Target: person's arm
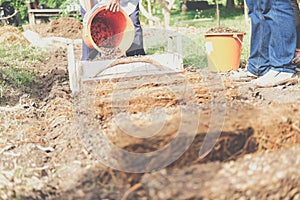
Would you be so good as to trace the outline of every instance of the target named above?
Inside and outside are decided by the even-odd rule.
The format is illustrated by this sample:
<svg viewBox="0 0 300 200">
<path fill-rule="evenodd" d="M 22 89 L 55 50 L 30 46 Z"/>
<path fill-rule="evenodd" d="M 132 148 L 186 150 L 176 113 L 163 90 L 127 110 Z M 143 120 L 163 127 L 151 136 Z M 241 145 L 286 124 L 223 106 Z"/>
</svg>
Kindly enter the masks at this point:
<svg viewBox="0 0 300 200">
<path fill-rule="evenodd" d="M 106 10 L 109 10 L 113 12 L 119 12 L 120 8 L 120 0 L 109 0 L 106 7 Z"/>
<path fill-rule="evenodd" d="M 86 12 L 88 12 L 92 7 L 92 0 L 80 0 L 80 3 L 82 7 L 83 7 Z"/>
</svg>

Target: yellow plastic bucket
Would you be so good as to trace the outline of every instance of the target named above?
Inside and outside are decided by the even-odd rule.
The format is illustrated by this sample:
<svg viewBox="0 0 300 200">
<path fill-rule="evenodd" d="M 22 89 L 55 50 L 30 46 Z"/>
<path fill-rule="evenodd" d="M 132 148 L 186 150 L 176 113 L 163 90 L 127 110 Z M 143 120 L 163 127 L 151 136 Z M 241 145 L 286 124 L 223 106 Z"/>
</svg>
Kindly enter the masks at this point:
<svg viewBox="0 0 300 200">
<path fill-rule="evenodd" d="M 237 70 L 240 65 L 240 58 L 242 45 L 243 37 L 245 33 L 209 33 L 205 35 L 205 42 L 206 54 L 208 62 L 208 67 L 210 71 L 217 72 L 226 72 L 232 70 Z"/>
<path fill-rule="evenodd" d="M 132 22 L 129 16 L 122 10 L 118 12 L 113 12 L 106 10 L 105 6 L 100 4 L 93 7 L 85 16 L 83 20 L 83 40 L 88 47 L 96 49 L 100 52 L 105 51 L 105 49 L 115 49 L 123 52 L 127 51 L 130 47 L 133 41 L 134 37 L 134 27 Z"/>
</svg>

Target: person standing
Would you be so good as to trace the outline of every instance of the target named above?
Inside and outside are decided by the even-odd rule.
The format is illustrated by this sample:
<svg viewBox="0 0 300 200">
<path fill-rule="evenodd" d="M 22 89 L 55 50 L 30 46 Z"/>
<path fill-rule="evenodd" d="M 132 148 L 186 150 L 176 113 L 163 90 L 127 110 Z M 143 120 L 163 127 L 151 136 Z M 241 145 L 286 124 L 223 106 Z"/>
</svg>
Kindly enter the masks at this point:
<svg viewBox="0 0 300 200">
<path fill-rule="evenodd" d="M 260 87 L 270 87 L 282 84 L 290 83 L 294 83 L 298 80 L 296 76 L 296 64 L 292 63 L 296 49 L 296 31 L 294 19 L 294 13 L 292 7 L 291 0 L 246 0 L 249 11 L 249 16 L 251 19 L 251 23 L 252 27 L 250 45 L 250 54 L 248 61 L 247 69 L 253 76 L 257 76 L 258 78 L 251 81 L 254 85 Z"/>
<path fill-rule="evenodd" d="M 106 5 L 106 9 L 111 11 L 112 12 L 117 12 L 121 9 L 125 11 L 124 12 L 128 14 L 132 21 L 134 26 L 134 39 L 132 44 L 130 47 L 126 52 L 126 56 L 145 55 L 145 53 L 143 45 L 143 34 L 142 29 L 139 18 L 139 0 L 107 0 L 109 1 L 104 1 Z M 81 60 L 91 60 L 95 58 L 98 53 L 97 51 L 86 46 L 84 42 L 82 42 L 82 55 Z M 100 0 L 80 0 L 82 18 L 84 18 L 85 14 L 94 6 L 98 3 L 102 1 Z"/>
</svg>

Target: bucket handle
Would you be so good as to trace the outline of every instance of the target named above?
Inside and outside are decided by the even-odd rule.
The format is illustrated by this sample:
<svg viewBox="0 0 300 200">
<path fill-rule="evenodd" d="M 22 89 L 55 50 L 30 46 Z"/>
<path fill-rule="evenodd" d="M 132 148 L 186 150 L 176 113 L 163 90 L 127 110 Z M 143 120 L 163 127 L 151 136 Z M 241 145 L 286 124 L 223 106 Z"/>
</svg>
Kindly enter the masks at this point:
<svg viewBox="0 0 300 200">
<path fill-rule="evenodd" d="M 242 43 L 241 39 L 236 35 L 238 34 L 233 34 L 233 37 L 239 41 L 242 47 Z"/>
</svg>

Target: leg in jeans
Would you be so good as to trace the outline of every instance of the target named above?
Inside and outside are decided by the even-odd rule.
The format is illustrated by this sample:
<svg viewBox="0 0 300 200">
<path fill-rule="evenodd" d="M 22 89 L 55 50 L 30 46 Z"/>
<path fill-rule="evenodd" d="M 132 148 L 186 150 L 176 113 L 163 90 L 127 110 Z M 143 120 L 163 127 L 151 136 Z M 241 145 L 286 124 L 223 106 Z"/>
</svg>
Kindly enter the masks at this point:
<svg viewBox="0 0 300 200">
<path fill-rule="evenodd" d="M 264 17 L 264 13 L 270 10 L 270 6 L 271 0 L 246 0 L 247 5 L 249 10 L 249 16 L 251 20 L 251 24 L 252 26 L 251 30 L 250 51 L 250 55 L 248 59 L 248 63 L 247 70 L 253 74 L 259 76 L 263 75 L 270 70 L 269 55 L 269 47 L 271 30 L 269 26 Z"/>
<path fill-rule="evenodd" d="M 293 10 L 294 14 L 295 23 L 297 36 L 296 48 L 295 57 L 293 60 L 293 64 L 294 63 L 299 66 L 300 66 L 300 15 L 299 8 L 297 0 L 291 0 Z"/>
<path fill-rule="evenodd" d="M 272 7 L 271 12 L 267 13 L 265 17 L 271 28 L 271 34 L 269 54 L 270 54 L 270 64 L 273 70 L 281 72 L 295 73 L 296 65 L 290 63 L 294 57 L 294 55 L 296 48 L 296 31 L 294 19 L 294 14 L 292 9 L 291 0 L 272 0 Z"/>
<path fill-rule="evenodd" d="M 129 16 L 131 19 L 133 23 L 134 27 L 134 40 L 130 48 L 127 50 L 126 55 L 127 56 L 141 55 L 145 55 L 145 52 L 143 46 L 143 34 L 142 29 L 140 24 L 139 15 L 139 5 L 137 5 L 137 7 L 135 11 Z"/>
<path fill-rule="evenodd" d="M 252 26 L 250 50 L 250 56 L 248 60 L 248 64 L 247 69 L 252 73 L 260 76 L 265 74 L 272 69 L 276 71 L 294 73 L 296 65 L 289 64 L 293 58 L 296 46 L 296 32 L 292 7 L 290 0 L 246 0 L 249 10 L 249 15 L 251 19 Z"/>
<path fill-rule="evenodd" d="M 297 0 L 291 0 L 293 10 L 294 14 L 295 24 L 296 28 L 297 38 L 296 48 L 299 49 L 300 49 L 300 14 Z"/>
</svg>

